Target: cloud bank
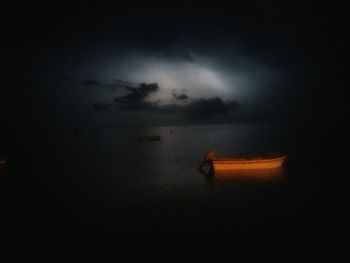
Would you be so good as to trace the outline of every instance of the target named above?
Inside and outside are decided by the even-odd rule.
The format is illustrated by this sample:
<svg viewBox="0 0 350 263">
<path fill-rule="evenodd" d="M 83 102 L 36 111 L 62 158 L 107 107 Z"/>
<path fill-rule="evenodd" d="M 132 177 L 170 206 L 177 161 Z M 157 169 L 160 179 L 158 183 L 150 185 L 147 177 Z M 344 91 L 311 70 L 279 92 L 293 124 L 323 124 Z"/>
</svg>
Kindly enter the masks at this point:
<svg viewBox="0 0 350 263">
<path fill-rule="evenodd" d="M 238 110 L 240 107 L 236 101 L 223 101 L 220 97 L 204 98 L 196 98 L 192 99 L 186 94 L 186 90 L 182 90 L 180 94 L 178 94 L 174 91 L 173 96 L 174 100 L 171 102 L 166 104 L 162 104 L 158 101 L 148 101 L 151 94 L 161 92 L 161 89 L 157 83 L 145 84 L 147 83 L 140 83 L 137 87 L 127 86 L 124 87 L 126 94 L 114 98 L 115 107 L 118 112 L 145 111 L 150 111 L 161 114 L 180 114 L 187 119 L 198 120 L 203 120 L 216 115 L 222 115 L 227 114 L 232 111 Z M 112 110 L 111 104 L 107 104 L 96 102 L 93 106 L 96 111 L 108 111 Z M 178 103 L 179 100 L 182 103 Z"/>
</svg>

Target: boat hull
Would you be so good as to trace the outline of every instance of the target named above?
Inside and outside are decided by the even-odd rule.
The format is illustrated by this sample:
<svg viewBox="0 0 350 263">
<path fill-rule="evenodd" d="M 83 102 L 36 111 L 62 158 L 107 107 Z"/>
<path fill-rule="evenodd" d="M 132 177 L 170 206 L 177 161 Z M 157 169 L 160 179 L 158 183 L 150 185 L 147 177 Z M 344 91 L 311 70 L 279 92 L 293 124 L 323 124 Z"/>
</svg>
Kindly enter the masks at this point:
<svg viewBox="0 0 350 263">
<path fill-rule="evenodd" d="M 282 166 L 286 157 L 287 156 L 282 156 L 280 157 L 270 158 L 248 159 L 223 158 L 217 158 L 213 160 L 213 166 L 214 170 L 218 171 L 219 170 L 250 170 L 267 169 L 271 169 L 278 168 Z"/>
</svg>

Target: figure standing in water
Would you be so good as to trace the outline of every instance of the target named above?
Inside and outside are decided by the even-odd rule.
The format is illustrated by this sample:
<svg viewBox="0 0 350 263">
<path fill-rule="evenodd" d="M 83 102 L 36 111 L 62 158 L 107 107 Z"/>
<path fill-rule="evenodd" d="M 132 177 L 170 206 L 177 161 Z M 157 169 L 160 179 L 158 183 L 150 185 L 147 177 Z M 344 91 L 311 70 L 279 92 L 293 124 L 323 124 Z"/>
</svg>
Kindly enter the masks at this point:
<svg viewBox="0 0 350 263">
<path fill-rule="evenodd" d="M 215 152 L 211 150 L 207 152 L 200 166 L 200 170 L 205 164 L 209 164 L 211 169 L 213 168 L 213 161 L 215 158 Z"/>
</svg>

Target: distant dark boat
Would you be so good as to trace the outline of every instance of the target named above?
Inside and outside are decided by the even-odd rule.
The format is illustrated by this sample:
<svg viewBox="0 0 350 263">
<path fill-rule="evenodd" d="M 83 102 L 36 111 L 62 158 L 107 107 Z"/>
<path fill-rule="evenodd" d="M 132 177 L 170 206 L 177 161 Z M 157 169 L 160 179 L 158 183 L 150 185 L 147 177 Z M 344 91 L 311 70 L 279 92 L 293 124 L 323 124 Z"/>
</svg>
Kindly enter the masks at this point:
<svg viewBox="0 0 350 263">
<path fill-rule="evenodd" d="M 156 141 L 160 141 L 160 135 L 156 135 L 158 136 L 152 136 L 142 137 L 138 138 L 138 141 L 141 142 L 147 142 Z"/>
<path fill-rule="evenodd" d="M 262 156 L 247 158 L 213 158 L 212 162 L 214 170 L 238 170 L 261 169 L 272 169 L 281 167 L 286 159 L 286 155 L 273 155 L 269 156 Z"/>
</svg>

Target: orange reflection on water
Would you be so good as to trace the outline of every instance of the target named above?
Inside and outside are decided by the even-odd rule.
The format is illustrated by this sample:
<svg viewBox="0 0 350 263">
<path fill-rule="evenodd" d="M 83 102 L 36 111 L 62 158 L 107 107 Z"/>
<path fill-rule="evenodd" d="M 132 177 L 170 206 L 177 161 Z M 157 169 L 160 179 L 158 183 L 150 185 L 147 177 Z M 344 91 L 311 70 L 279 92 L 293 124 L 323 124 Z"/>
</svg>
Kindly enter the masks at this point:
<svg viewBox="0 0 350 263">
<path fill-rule="evenodd" d="M 271 169 L 249 170 L 223 170 L 215 171 L 213 174 L 213 180 L 216 181 L 250 181 L 254 182 L 259 181 L 283 181 L 285 177 L 285 172 L 283 168 L 276 168 L 275 169 Z"/>
</svg>

